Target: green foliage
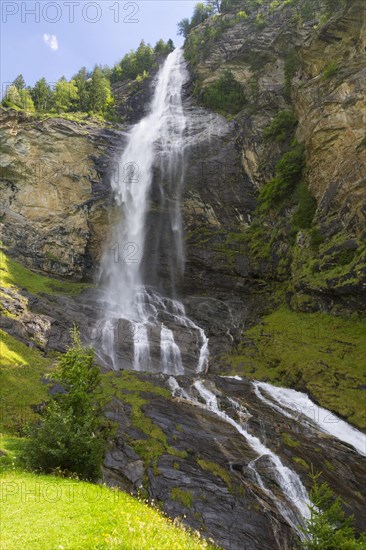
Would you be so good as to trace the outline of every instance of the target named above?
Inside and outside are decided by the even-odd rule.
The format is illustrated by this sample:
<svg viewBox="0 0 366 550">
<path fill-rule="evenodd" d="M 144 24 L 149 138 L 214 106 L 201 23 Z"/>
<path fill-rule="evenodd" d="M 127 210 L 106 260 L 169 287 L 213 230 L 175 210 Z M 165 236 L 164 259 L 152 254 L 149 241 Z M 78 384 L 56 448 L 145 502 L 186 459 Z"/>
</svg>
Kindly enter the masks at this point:
<svg viewBox="0 0 366 550">
<path fill-rule="evenodd" d="M 101 468 L 107 446 L 108 439 L 112 432 L 112 427 L 103 414 L 105 403 L 101 382 L 101 375 L 98 367 L 94 365 L 94 351 L 81 345 L 80 338 L 75 326 L 72 335 L 72 345 L 64 355 L 60 358 L 56 372 L 52 378 L 61 384 L 66 393 L 57 393 L 52 397 L 43 414 L 43 419 L 40 425 L 31 429 L 31 436 L 25 451 L 25 457 L 28 464 L 32 469 L 50 472 L 57 470 L 75 473 L 82 478 L 94 480 L 100 476 Z"/>
<path fill-rule="evenodd" d="M 294 130 L 297 126 L 298 122 L 295 116 L 292 111 L 285 110 L 277 113 L 273 120 L 265 129 L 263 133 L 263 137 L 267 140 L 272 138 L 279 143 L 284 141 L 288 138 L 292 136 Z"/>
<path fill-rule="evenodd" d="M 225 484 L 228 488 L 231 493 L 232 491 L 232 484 L 230 476 L 228 472 L 218 464 L 214 462 L 204 459 L 198 459 L 197 462 L 201 468 L 212 473 L 214 475 L 222 479 Z"/>
<path fill-rule="evenodd" d="M 91 77 L 89 93 L 89 108 L 92 112 L 97 113 L 101 113 L 106 112 L 108 108 L 112 105 L 113 101 L 111 93 L 110 81 L 105 77 L 99 67 L 95 67 Z"/>
<path fill-rule="evenodd" d="M 215 82 L 201 91 L 201 102 L 207 107 L 213 110 L 227 114 L 236 114 L 242 109 L 246 101 L 242 87 L 230 70 L 226 70 L 224 74 Z"/>
<path fill-rule="evenodd" d="M 292 221 L 293 230 L 297 232 L 298 230 L 303 229 L 310 228 L 316 211 L 317 206 L 317 202 L 315 197 L 311 193 L 306 183 L 302 181 L 299 185 L 296 190 L 296 194 L 295 198 L 298 205 L 297 209 L 293 216 Z"/>
<path fill-rule="evenodd" d="M 77 88 L 78 96 L 77 110 L 83 112 L 87 112 L 90 110 L 89 99 L 88 80 L 90 76 L 86 68 L 83 66 L 73 78 Z"/>
<path fill-rule="evenodd" d="M 285 432 L 282 433 L 282 438 L 285 444 L 286 445 L 292 448 L 296 448 L 301 447 L 301 445 L 299 441 L 295 439 L 293 439 L 290 435 Z"/>
<path fill-rule="evenodd" d="M 177 25 L 178 29 L 176 34 L 181 35 L 185 38 L 187 37 L 191 28 L 190 25 L 190 20 L 187 18 L 183 18 Z"/>
<path fill-rule="evenodd" d="M 52 93 L 51 89 L 47 83 L 45 78 L 40 78 L 35 84 L 30 93 L 32 97 L 36 111 L 39 112 L 45 112 L 52 107 Z"/>
<path fill-rule="evenodd" d="M 329 64 L 323 69 L 321 78 L 324 80 L 328 80 L 330 79 L 337 73 L 338 69 L 337 64 L 333 62 Z"/>
<path fill-rule="evenodd" d="M 218 11 L 215 6 L 217 4 L 215 0 L 210 0 L 205 3 L 200 2 L 195 5 L 193 14 L 190 21 L 187 17 L 183 19 L 177 25 L 178 29 L 177 33 L 186 39 L 191 30 L 198 26 L 204 21 L 215 13 L 215 11 Z"/>
<path fill-rule="evenodd" d="M 53 96 L 54 108 L 56 113 L 60 113 L 65 112 L 72 110 L 71 108 L 75 105 L 78 99 L 78 90 L 75 81 L 71 80 L 69 83 L 63 76 L 62 78 L 58 80 L 55 86 L 55 90 Z"/>
<path fill-rule="evenodd" d="M 34 112 L 35 109 L 33 101 L 29 91 L 24 88 L 19 89 L 14 85 L 9 86 L 2 101 L 2 106 L 7 107 L 24 110 L 30 112 Z"/>
<path fill-rule="evenodd" d="M 299 67 L 300 61 L 297 53 L 294 48 L 289 50 L 285 56 L 284 72 L 285 76 L 285 93 L 289 98 L 291 94 L 291 82 Z"/>
<path fill-rule="evenodd" d="M 112 70 L 111 81 L 115 82 L 128 79 L 135 79 L 138 75 L 142 75 L 144 71 L 149 72 L 152 68 L 156 67 L 156 59 L 157 55 L 153 48 L 148 43 L 147 45 L 142 39 L 136 51 L 132 50 L 122 58 L 122 59 Z"/>
<path fill-rule="evenodd" d="M 254 21 L 255 25 L 258 29 L 262 29 L 265 27 L 266 23 L 265 19 L 264 14 L 260 13 L 258 13 L 255 18 Z"/>
<path fill-rule="evenodd" d="M 21 264 L 17 262 L 8 256 L 0 249 L 0 258 L 1 284 L 3 287 L 16 286 L 21 288 L 25 288 L 29 292 L 33 294 L 45 293 L 50 295 L 57 294 L 63 294 L 76 295 L 90 286 L 90 284 L 73 282 L 68 280 L 56 279 L 35 273 Z"/>
<path fill-rule="evenodd" d="M 272 207 L 277 205 L 283 201 L 289 194 L 293 192 L 297 184 L 300 183 L 304 166 L 304 149 L 302 145 L 294 141 L 290 150 L 283 155 L 276 166 L 276 176 L 271 180 L 265 184 L 260 193 L 259 198 L 259 207 L 261 211 L 265 211 Z"/>
<path fill-rule="evenodd" d="M 326 482 L 319 483 L 320 473 L 314 474 L 313 471 L 310 475 L 312 482 L 312 487 L 309 495 L 311 503 L 309 506 L 310 513 L 310 517 L 306 522 L 306 527 L 303 531 L 307 538 L 302 544 L 302 548 L 309 550 L 339 550 L 366 549 L 366 538 L 365 534 L 356 540 L 353 524 L 354 519 L 352 515 L 347 517 L 342 506 L 343 502 L 340 497 L 336 497 Z"/>
<path fill-rule="evenodd" d="M 156 44 L 154 48 L 154 53 L 156 56 L 167 55 L 173 51 L 174 49 L 174 45 L 171 39 L 169 39 L 166 44 L 161 38 Z"/>
<path fill-rule="evenodd" d="M 19 91 L 25 89 L 26 85 L 24 78 L 22 74 L 21 74 L 17 76 L 13 83 L 13 84 L 17 89 Z"/>
</svg>

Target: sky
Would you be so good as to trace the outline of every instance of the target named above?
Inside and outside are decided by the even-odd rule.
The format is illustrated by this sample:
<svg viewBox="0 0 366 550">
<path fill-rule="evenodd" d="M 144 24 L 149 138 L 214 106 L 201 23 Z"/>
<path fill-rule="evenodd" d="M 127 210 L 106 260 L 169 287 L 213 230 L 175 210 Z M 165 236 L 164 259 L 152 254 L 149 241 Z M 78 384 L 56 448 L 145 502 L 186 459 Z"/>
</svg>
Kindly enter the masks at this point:
<svg viewBox="0 0 366 550">
<path fill-rule="evenodd" d="M 183 38 L 177 35 L 177 24 L 181 19 L 192 16 L 194 6 L 197 0 L 138 0 L 134 1 L 108 0 L 89 1 L 85 0 L 43 0 L 39 1 L 1 0 L 1 76 L 2 92 L 21 72 L 27 85 L 33 85 L 40 78 L 44 76 L 49 83 L 55 83 L 62 75 L 69 79 L 83 66 L 92 69 L 95 64 L 113 65 L 132 49 L 136 49 L 141 39 L 154 45 L 161 37 L 165 40 L 171 38 L 176 46 L 182 45 Z"/>
</svg>

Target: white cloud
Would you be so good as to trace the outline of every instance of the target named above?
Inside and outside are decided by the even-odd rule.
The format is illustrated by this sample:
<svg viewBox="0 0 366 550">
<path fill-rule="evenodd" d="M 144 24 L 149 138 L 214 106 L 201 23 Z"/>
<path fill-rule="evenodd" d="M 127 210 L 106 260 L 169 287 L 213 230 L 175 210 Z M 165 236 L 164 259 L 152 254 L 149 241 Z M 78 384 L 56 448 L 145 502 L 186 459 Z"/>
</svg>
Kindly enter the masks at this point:
<svg viewBox="0 0 366 550">
<path fill-rule="evenodd" d="M 49 46 L 51 50 L 56 51 L 58 50 L 58 41 L 56 36 L 54 35 L 44 34 L 43 37 L 44 43 L 48 45 Z"/>
</svg>

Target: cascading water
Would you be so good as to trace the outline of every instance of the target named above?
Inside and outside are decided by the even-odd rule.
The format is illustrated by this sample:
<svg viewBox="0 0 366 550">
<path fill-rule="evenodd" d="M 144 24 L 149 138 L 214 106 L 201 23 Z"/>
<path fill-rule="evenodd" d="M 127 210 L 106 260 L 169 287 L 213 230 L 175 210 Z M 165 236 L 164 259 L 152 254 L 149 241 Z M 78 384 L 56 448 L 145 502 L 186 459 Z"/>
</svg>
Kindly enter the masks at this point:
<svg viewBox="0 0 366 550">
<path fill-rule="evenodd" d="M 366 435 L 339 418 L 328 410 L 317 405 L 304 393 L 291 389 L 273 386 L 267 383 L 255 381 L 253 383 L 254 390 L 258 398 L 269 406 L 291 419 L 299 419 L 300 417 L 314 425 L 330 435 L 352 446 L 361 455 L 366 456 Z"/>
<path fill-rule="evenodd" d="M 119 173 L 112 183 L 113 190 L 119 218 L 101 262 L 100 279 L 105 292 L 102 306 L 104 317 L 102 321 L 100 344 L 97 350 L 102 359 L 114 369 L 125 368 L 177 374 L 183 374 L 190 364 L 193 372 L 204 370 L 208 356 L 208 341 L 202 329 L 186 316 L 183 304 L 174 298 L 177 278 L 183 273 L 184 263 L 180 199 L 184 178 L 184 134 L 186 123 L 182 102 L 182 88 L 187 76 L 182 50 L 177 49 L 168 56 L 159 74 L 149 114 L 133 127 L 119 162 Z M 147 219 L 150 214 L 153 193 L 159 213 L 156 226 L 147 230 Z M 164 277 L 172 297 L 166 297 L 159 292 L 162 265 L 164 265 Z"/>
</svg>

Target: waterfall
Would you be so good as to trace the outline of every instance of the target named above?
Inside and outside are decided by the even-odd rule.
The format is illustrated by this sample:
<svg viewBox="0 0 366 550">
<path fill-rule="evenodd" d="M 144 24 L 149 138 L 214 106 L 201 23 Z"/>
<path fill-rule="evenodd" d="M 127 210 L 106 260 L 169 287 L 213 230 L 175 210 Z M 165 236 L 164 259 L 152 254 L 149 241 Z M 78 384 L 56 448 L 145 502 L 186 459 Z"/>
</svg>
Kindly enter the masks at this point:
<svg viewBox="0 0 366 550">
<path fill-rule="evenodd" d="M 204 370 L 208 357 L 208 340 L 203 330 L 187 317 L 183 305 L 176 298 L 176 286 L 184 268 L 184 256 L 180 199 L 184 181 L 184 157 L 185 143 L 184 134 L 187 124 L 182 101 L 182 88 L 188 76 L 182 50 L 177 48 L 167 58 L 158 75 L 149 113 L 131 129 L 126 145 L 120 157 L 118 175 L 112 182 L 117 221 L 112 229 L 109 241 L 101 260 L 100 281 L 104 292 L 102 305 L 103 319 L 100 344 L 97 350 L 100 358 L 112 369 L 127 368 L 184 375 L 187 368 L 194 372 Z M 160 290 L 168 287 L 169 297 Z"/>
<path fill-rule="evenodd" d="M 304 393 L 291 389 L 273 386 L 267 383 L 254 381 L 253 385 L 255 393 L 260 400 L 287 417 L 293 419 L 307 421 L 319 428 L 322 431 L 353 447 L 361 455 L 366 456 L 366 435 L 339 418 L 328 410 L 317 405 Z"/>
<path fill-rule="evenodd" d="M 262 443 L 259 439 L 248 432 L 244 427 L 239 424 L 230 416 L 225 412 L 220 409 L 216 395 L 207 388 L 203 380 L 196 380 L 193 385 L 206 404 L 207 408 L 226 422 L 230 424 L 244 437 L 251 448 L 257 453 L 258 457 L 248 465 L 248 469 L 253 472 L 255 480 L 262 489 L 273 501 L 276 505 L 280 513 L 300 536 L 302 535 L 299 525 L 303 522 L 303 518 L 309 518 L 309 500 L 307 492 L 298 475 L 292 470 L 283 464 L 279 457 Z M 256 467 L 257 460 L 262 456 L 266 456 L 270 462 L 272 467 L 271 469 L 274 479 L 280 487 L 286 500 L 285 502 L 281 502 L 266 485 L 266 484 Z M 232 400 L 238 408 L 241 405 Z"/>
</svg>

